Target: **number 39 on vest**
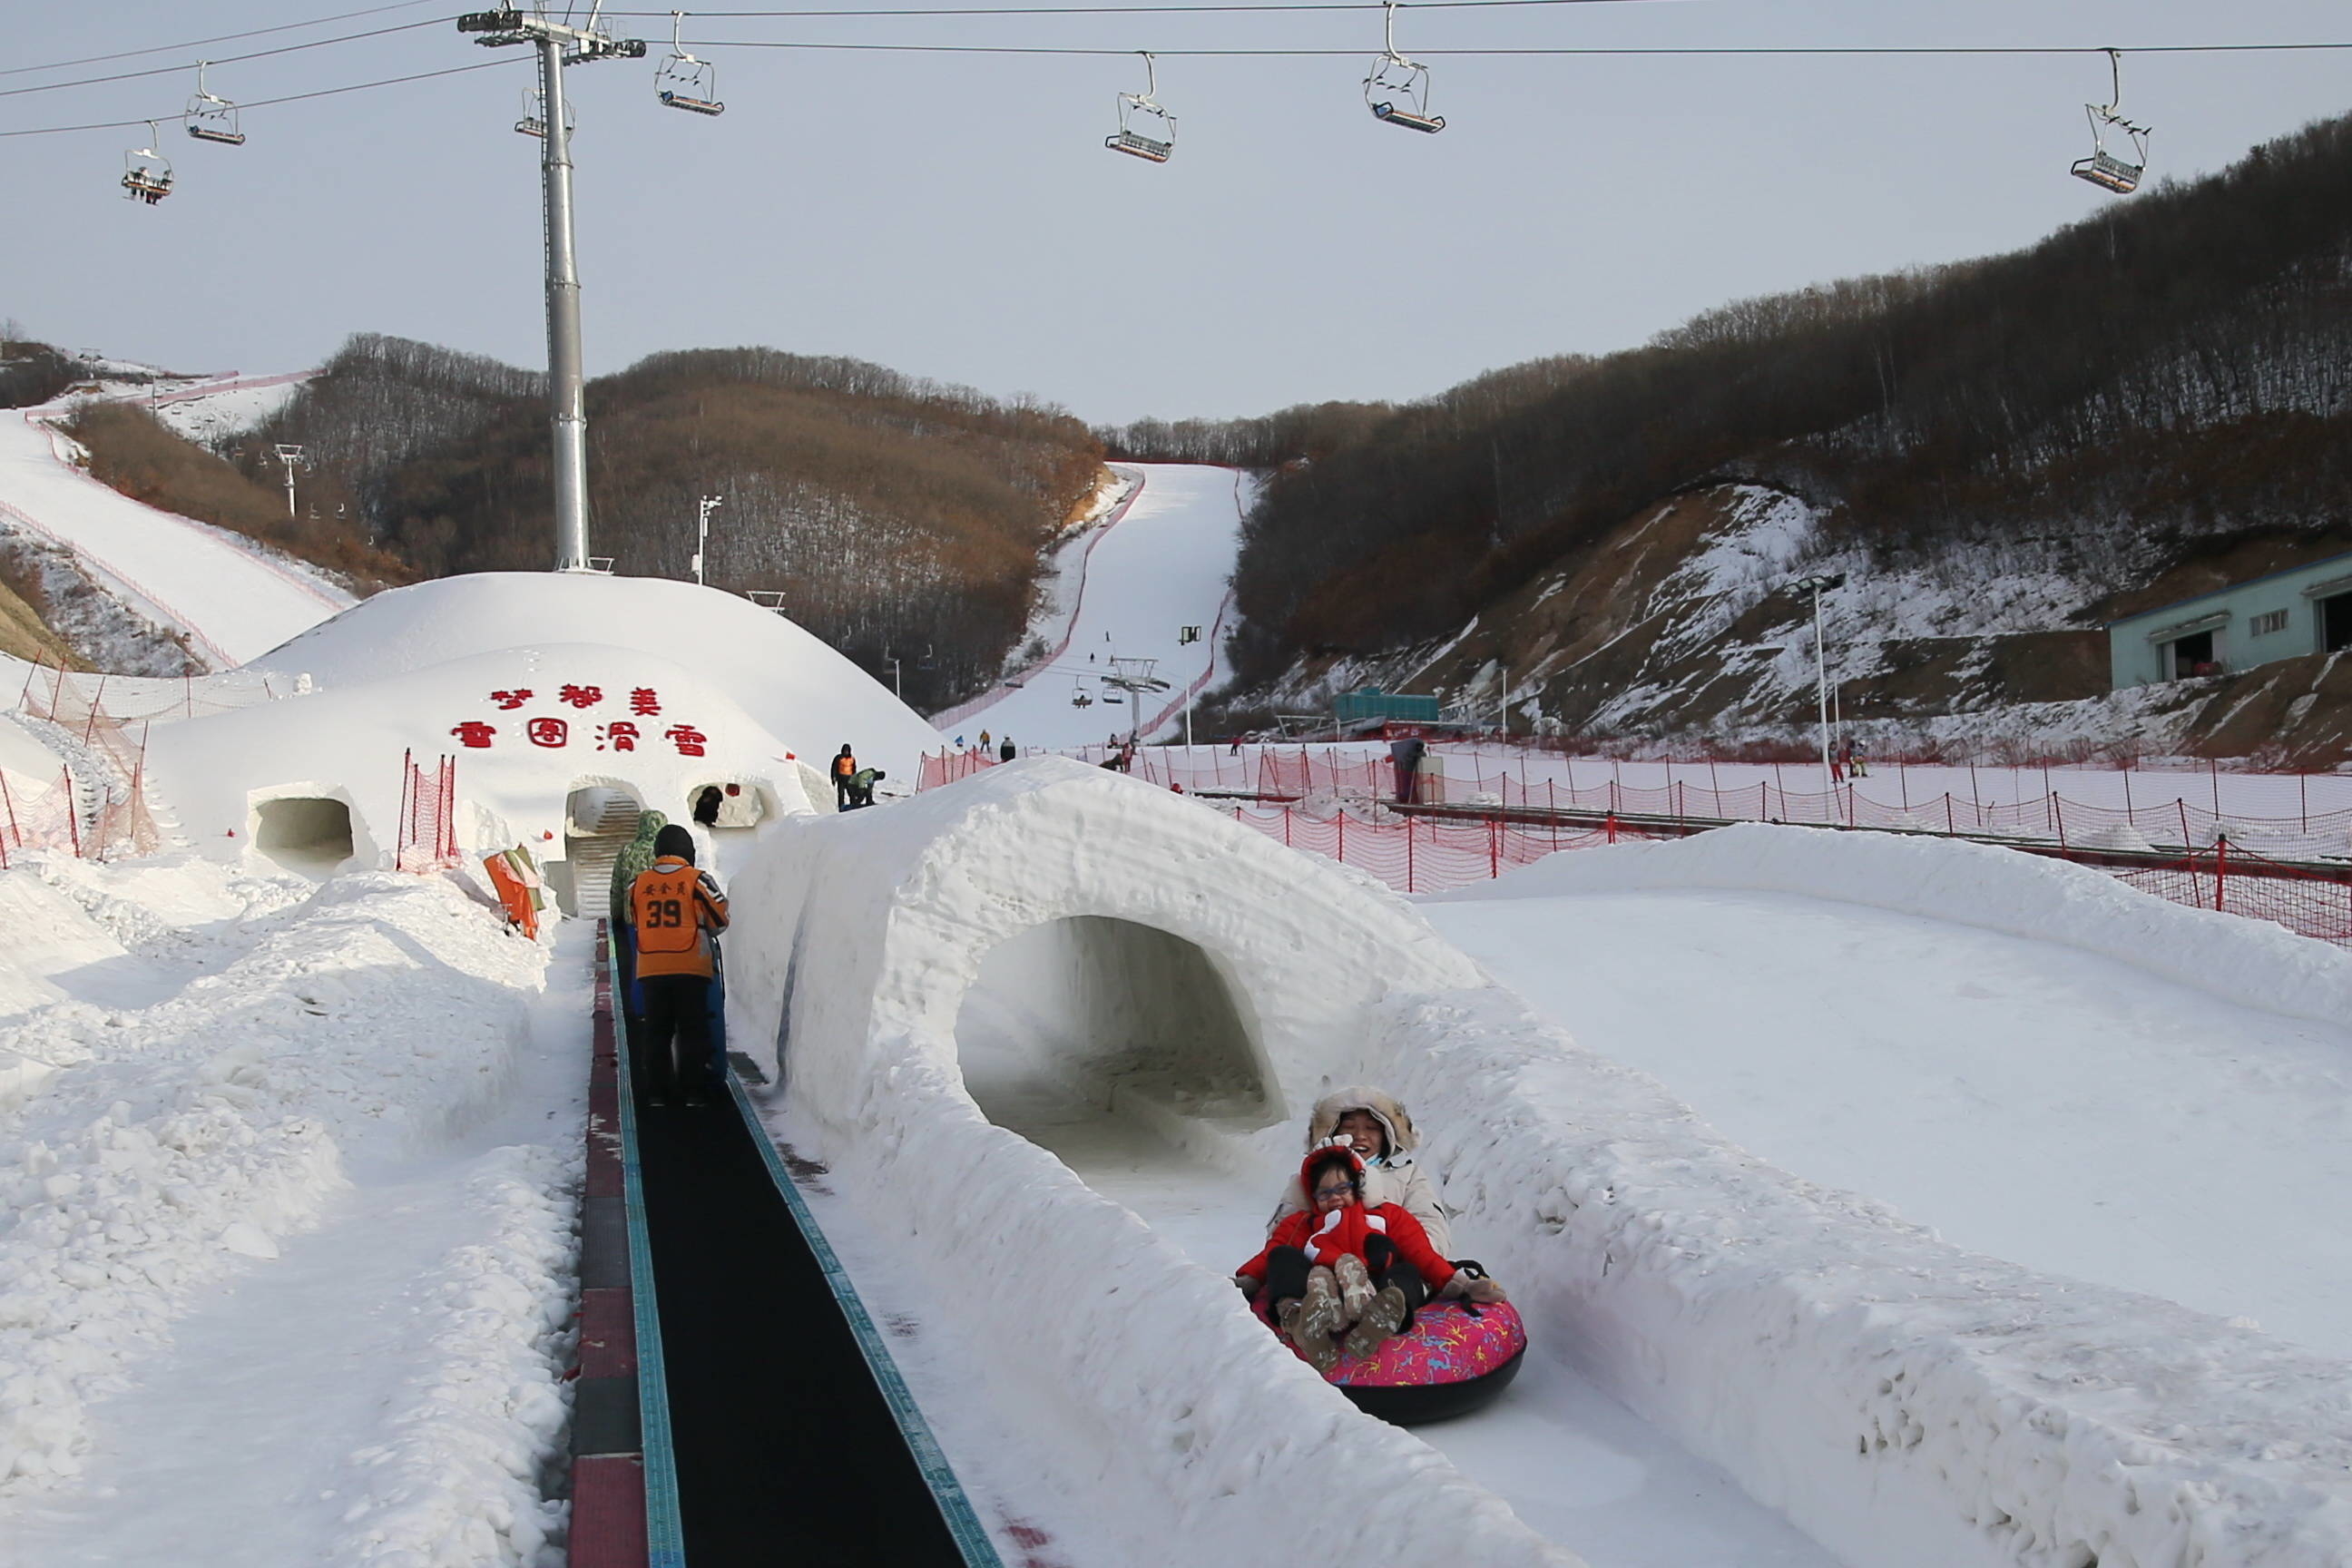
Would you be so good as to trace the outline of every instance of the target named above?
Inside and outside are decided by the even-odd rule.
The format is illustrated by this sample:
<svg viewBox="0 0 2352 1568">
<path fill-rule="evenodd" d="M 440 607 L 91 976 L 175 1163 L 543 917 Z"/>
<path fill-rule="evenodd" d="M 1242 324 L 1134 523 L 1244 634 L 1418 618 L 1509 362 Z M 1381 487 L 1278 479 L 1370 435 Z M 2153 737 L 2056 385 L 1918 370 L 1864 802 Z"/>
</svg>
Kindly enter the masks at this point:
<svg viewBox="0 0 2352 1568">
<path fill-rule="evenodd" d="M 631 903 L 639 974 L 711 974 L 712 967 L 702 927 L 698 871 L 689 866 L 672 870 L 653 869 L 640 874 L 632 886 Z"/>
</svg>

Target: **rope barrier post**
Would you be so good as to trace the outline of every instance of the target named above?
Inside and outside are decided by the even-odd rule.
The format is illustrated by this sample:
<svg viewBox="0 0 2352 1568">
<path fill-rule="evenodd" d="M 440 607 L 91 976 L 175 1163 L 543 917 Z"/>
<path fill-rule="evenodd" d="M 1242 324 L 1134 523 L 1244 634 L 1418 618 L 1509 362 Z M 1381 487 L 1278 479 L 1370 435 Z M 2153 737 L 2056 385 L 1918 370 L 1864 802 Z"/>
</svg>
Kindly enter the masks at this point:
<svg viewBox="0 0 2352 1568">
<path fill-rule="evenodd" d="M 2191 851 L 2193 860 L 2193 846 L 2186 816 L 2185 798 L 2176 798 L 2176 805 L 2179 819 L 2181 841 L 2184 848 Z"/>
<path fill-rule="evenodd" d="M 1612 845 L 1617 843 L 1617 821 L 1613 808 L 1606 816 L 1605 823 L 1606 841 Z"/>
<path fill-rule="evenodd" d="M 1406 870 L 1406 891 L 1410 894 L 1415 891 L 1414 819 L 1408 817 L 1405 823 Z"/>
<path fill-rule="evenodd" d="M 1489 818 L 1487 823 L 1489 838 L 1490 879 L 1499 877 L 1499 858 L 1500 819 Z"/>
<path fill-rule="evenodd" d="M 1347 818 L 1346 807 L 1342 805 L 1337 810 L 1337 848 L 1335 857 L 1342 865 L 1346 864 L 1345 852 L 1345 829 Z"/>
<path fill-rule="evenodd" d="M 2052 816 L 2055 825 L 2057 836 L 2062 850 L 2067 847 L 2066 838 L 2063 820 L 2063 812 L 2060 806 L 2060 798 L 2053 790 L 2049 796 Z"/>
<path fill-rule="evenodd" d="M 2300 831 L 2308 834 L 2308 773 L 2297 773 L 2299 791 Z"/>
<path fill-rule="evenodd" d="M 2214 804 L 2213 810 L 2217 818 L 2222 815 L 2222 811 L 2220 795 L 2218 759 L 2209 758 L 2209 763 Z"/>
<path fill-rule="evenodd" d="M 68 824 L 74 855 L 78 858 L 83 858 L 82 843 L 79 829 L 78 802 L 75 798 L 70 768 L 61 769 L 65 807 Z"/>
<path fill-rule="evenodd" d="M 23 837 L 14 807 L 12 793 L 8 789 L 5 772 L 0 772 L 0 805 L 4 805 L 7 815 L 8 835 L 0 835 L 0 848 L 5 848 L 8 838 L 12 835 L 17 847 L 22 848 Z"/>
<path fill-rule="evenodd" d="M 2227 869 L 2229 841 L 2225 833 L 2217 833 L 2215 871 L 2215 895 L 2214 909 L 2218 911 L 2225 911 L 2225 883 Z"/>
<path fill-rule="evenodd" d="M 1292 808 L 1286 805 L 1283 807 L 1283 841 L 1286 847 L 1292 847 L 1292 829 L 1291 825 Z"/>
</svg>

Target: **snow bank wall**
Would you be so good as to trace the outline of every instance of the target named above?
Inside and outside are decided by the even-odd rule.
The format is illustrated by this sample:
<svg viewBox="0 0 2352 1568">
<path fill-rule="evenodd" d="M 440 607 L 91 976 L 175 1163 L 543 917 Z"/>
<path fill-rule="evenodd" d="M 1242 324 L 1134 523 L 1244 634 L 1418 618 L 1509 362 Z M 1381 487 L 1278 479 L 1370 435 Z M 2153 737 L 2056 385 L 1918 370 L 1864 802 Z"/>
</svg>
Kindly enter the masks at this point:
<svg viewBox="0 0 2352 1568">
<path fill-rule="evenodd" d="M 1153 786 L 1056 758 L 1035 758 L 883 810 L 789 823 L 730 885 L 738 921 L 730 940 L 730 1036 L 740 1048 L 779 1050 L 782 1100 L 823 1129 L 824 1155 L 857 1201 L 907 1227 L 910 1262 L 934 1271 L 986 1323 L 992 1390 L 1058 1447 L 1058 1485 L 1104 1497 L 1102 1516 L 1157 1532 L 1175 1512 L 1188 1556 L 1234 1563 L 1264 1560 L 1270 1531 L 1301 1542 L 1380 1542 L 1386 1555 L 1506 1565 L 1574 1563 L 1415 1438 L 1361 1416 L 1249 1318 L 1228 1280 L 1201 1268 L 1024 1138 L 990 1123 L 965 1092 L 954 1053 L 958 1010 L 992 948 L 1052 922 L 1088 917 L 1137 923 L 1197 945 L 1234 997 L 1277 1102 L 1254 1141 L 1290 1148 L 1307 1107 L 1361 1050 L 1391 988 L 1428 994 L 1479 984 L 1477 969 L 1399 900 L 1338 868 L 1297 855 Z M 1166 1551 L 1157 1533 L 1131 1542 L 1138 1562 Z"/>
<path fill-rule="evenodd" d="M 1448 901 L 1691 888 L 1778 892 L 1840 900 L 2059 943 L 2109 958 L 2242 1005 L 2337 1025 L 2352 1015 L 2352 954 L 2272 924 L 2151 898 L 2094 868 L 1962 840 L 1743 823 L 1679 840 L 1552 856 L 1481 887 L 1433 897 Z"/>
<path fill-rule="evenodd" d="M 2352 1367 L 2151 1297 L 2054 1278 L 1950 1247 L 1866 1199 L 1803 1184 L 1728 1145 L 1652 1079 L 1583 1051 L 1499 991 L 1395 1004 L 1365 1071 L 1387 1074 L 1413 1104 L 1446 1193 L 1540 1333 L 1563 1335 L 1589 1373 L 1852 1561 L 2122 1568 L 2311 1568 L 2352 1559 Z M 1698 887 L 1761 889 L 1840 898 L 2070 943 L 2254 1005 L 2325 1018 L 2352 1000 L 2352 958 L 2279 930 L 2146 898 L 2094 871 L 1969 844 L 1753 826 L 1674 843 L 1557 856 L 1466 898 Z"/>
</svg>

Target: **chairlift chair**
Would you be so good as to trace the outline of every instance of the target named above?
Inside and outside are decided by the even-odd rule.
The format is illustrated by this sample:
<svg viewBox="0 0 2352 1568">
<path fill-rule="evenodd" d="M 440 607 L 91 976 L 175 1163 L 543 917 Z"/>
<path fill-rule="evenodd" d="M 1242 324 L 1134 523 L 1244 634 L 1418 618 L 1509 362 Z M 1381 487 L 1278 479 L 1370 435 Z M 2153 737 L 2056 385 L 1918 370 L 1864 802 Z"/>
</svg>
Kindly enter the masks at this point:
<svg viewBox="0 0 2352 1568">
<path fill-rule="evenodd" d="M 1082 678 L 1075 679 L 1070 701 L 1072 706 L 1082 710 L 1092 705 L 1093 700 L 1086 689 Z"/>
<path fill-rule="evenodd" d="M 151 121 L 149 143 L 147 147 L 127 151 L 125 154 L 125 172 L 121 180 L 127 199 L 141 201 L 152 207 L 173 191 L 173 174 L 171 162 L 157 150 L 161 140 L 155 122 Z"/>
<path fill-rule="evenodd" d="M 2111 67 L 2111 100 L 2106 105 L 2085 104 L 2084 108 L 2094 137 L 2094 153 L 2088 157 L 2074 162 L 2069 173 L 2115 195 L 2129 195 L 2137 188 L 2147 165 L 2151 128 L 2121 116 L 2119 50 L 2106 49 Z M 2117 150 L 2126 140 L 2133 152 L 2127 160 Z"/>
<path fill-rule="evenodd" d="M 198 61 L 198 81 L 196 93 L 189 101 L 184 115 L 185 131 L 192 138 L 226 145 L 244 145 L 247 140 L 239 125 L 239 110 L 235 103 L 211 92 L 205 87 L 205 73 L 208 62 Z"/>
<path fill-rule="evenodd" d="M 1106 148 L 1159 163 L 1166 163 L 1172 154 L 1176 131 L 1176 118 L 1156 101 L 1156 61 L 1151 52 L 1140 52 L 1147 67 L 1147 88 L 1141 95 L 1121 92 L 1118 97 L 1118 130 L 1105 140 Z"/>
<path fill-rule="evenodd" d="M 1427 113 L 1430 72 L 1426 67 L 1396 51 L 1393 40 L 1393 20 L 1398 0 L 1384 0 L 1384 47 L 1363 82 L 1366 102 L 1375 118 L 1385 123 L 1432 134 L 1445 128 L 1445 117 Z"/>
<path fill-rule="evenodd" d="M 666 106 L 713 117 L 723 113 L 725 105 L 716 98 L 715 66 L 684 50 L 680 36 L 684 13 L 673 12 L 673 47 L 657 69 L 655 85 L 659 101 Z"/>
</svg>

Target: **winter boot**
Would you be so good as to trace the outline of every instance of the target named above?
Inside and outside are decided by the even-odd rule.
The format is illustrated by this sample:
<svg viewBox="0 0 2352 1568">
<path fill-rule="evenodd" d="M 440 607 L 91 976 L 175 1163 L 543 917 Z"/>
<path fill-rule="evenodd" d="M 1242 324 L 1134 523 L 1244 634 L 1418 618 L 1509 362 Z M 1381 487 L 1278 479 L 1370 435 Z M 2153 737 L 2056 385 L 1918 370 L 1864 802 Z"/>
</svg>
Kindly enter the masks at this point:
<svg viewBox="0 0 2352 1568">
<path fill-rule="evenodd" d="M 1348 1355 L 1366 1358 L 1376 1353 L 1385 1341 L 1400 1331 L 1408 1310 L 1404 1292 L 1398 1287 L 1391 1286 L 1378 1291 L 1364 1313 L 1347 1334 L 1343 1347 Z"/>
<path fill-rule="evenodd" d="M 1360 1321 L 1371 1303 L 1375 1291 L 1363 1259 L 1353 1254 L 1343 1254 L 1333 1268 L 1339 1292 L 1341 1320 L 1343 1323 L 1353 1323 Z"/>
<path fill-rule="evenodd" d="M 1331 1269 L 1318 1267 L 1309 1270 L 1304 1297 L 1295 1315 L 1286 1314 L 1286 1326 L 1292 1342 L 1319 1373 L 1327 1375 L 1336 1366 L 1340 1353 L 1334 1338 L 1344 1325 L 1339 1316 L 1339 1293 Z"/>
</svg>

